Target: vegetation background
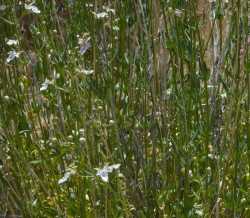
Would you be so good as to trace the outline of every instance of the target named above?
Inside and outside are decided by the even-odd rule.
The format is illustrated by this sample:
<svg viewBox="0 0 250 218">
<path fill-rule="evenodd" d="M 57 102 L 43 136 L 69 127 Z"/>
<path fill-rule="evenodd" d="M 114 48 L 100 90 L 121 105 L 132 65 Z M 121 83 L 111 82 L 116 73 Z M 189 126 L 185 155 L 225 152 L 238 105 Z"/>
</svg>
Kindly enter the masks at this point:
<svg viewBox="0 0 250 218">
<path fill-rule="evenodd" d="M 107 218 L 114 217 L 224 217 L 245 218 L 250 217 L 250 60 L 249 56 L 250 34 L 249 0 L 243 0 L 47 0 L 25 1 L 5 0 L 0 2 L 0 191 L 0 217 L 103 217 Z"/>
</svg>

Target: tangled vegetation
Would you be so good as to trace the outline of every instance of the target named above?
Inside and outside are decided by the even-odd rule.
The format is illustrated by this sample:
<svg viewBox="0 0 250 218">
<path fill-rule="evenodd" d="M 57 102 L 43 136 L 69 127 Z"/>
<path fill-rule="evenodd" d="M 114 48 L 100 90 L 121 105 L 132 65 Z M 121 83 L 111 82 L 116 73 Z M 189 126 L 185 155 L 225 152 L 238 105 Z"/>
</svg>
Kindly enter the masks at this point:
<svg viewBox="0 0 250 218">
<path fill-rule="evenodd" d="M 250 38 L 250 2 L 245 0 L 74 0 L 5 0 L 0 3 L 0 179 L 0 217 L 46 218 L 63 217 L 115 217 L 174 217 L 178 218 L 191 217 L 222 217 L 245 218 L 250 217 Z"/>
</svg>

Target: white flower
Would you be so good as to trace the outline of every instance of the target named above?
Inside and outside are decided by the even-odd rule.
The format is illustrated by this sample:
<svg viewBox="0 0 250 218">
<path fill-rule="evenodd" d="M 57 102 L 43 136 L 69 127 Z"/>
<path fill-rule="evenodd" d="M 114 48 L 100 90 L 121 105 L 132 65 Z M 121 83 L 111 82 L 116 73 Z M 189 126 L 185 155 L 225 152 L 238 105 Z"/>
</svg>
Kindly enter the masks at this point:
<svg viewBox="0 0 250 218">
<path fill-rule="evenodd" d="M 107 12 L 109 13 L 109 12 L 113 14 L 115 14 L 115 10 L 111 8 L 104 6 L 103 5 L 103 9 Z"/>
<path fill-rule="evenodd" d="M 109 176 L 108 178 L 109 174 L 110 173 L 114 171 L 112 170 L 116 170 L 120 168 L 120 164 L 116 164 L 108 166 L 107 165 L 102 168 L 103 169 L 98 169 L 97 173 L 95 174 L 98 176 L 105 182 L 108 182 Z"/>
<path fill-rule="evenodd" d="M 75 174 L 75 170 L 71 169 L 70 170 L 65 172 L 64 176 L 60 179 L 58 181 L 59 186 L 60 185 L 68 181 L 71 176 Z"/>
<path fill-rule="evenodd" d="M 93 12 L 94 16 L 98 19 L 108 18 L 106 17 L 108 17 L 108 13 L 104 11 L 104 12 L 97 13 Z"/>
<path fill-rule="evenodd" d="M 80 53 L 81 55 L 85 54 L 87 50 L 91 47 L 90 40 L 90 38 L 86 39 L 88 40 L 84 40 L 80 39 L 79 41 L 80 49 Z"/>
<path fill-rule="evenodd" d="M 227 97 L 227 93 L 225 92 L 221 94 L 221 98 L 226 98 Z"/>
<path fill-rule="evenodd" d="M 202 205 L 200 205 L 196 203 L 193 205 L 195 212 L 195 214 L 200 217 L 203 217 L 204 214 Z"/>
<path fill-rule="evenodd" d="M 94 5 L 90 3 L 86 3 L 85 6 L 88 7 L 94 7 Z"/>
<path fill-rule="evenodd" d="M 16 58 L 18 58 L 20 56 L 20 52 L 16 52 L 15 50 L 8 52 L 8 56 L 6 60 L 6 63 L 9 63 Z"/>
<path fill-rule="evenodd" d="M 6 10 L 7 6 L 5 5 L 0 5 L 0 11 L 2 11 Z"/>
<path fill-rule="evenodd" d="M 60 185 L 66 182 L 67 180 L 68 182 L 69 177 L 70 179 L 71 173 L 70 172 L 66 172 L 62 178 L 58 180 L 58 184 Z"/>
<path fill-rule="evenodd" d="M 113 28 L 112 29 L 115 31 L 119 31 L 119 26 L 115 25 L 111 27 Z"/>
<path fill-rule="evenodd" d="M 5 43 L 10 46 L 13 45 L 17 45 L 18 44 L 18 40 L 10 39 Z"/>
<path fill-rule="evenodd" d="M 181 16 L 183 12 L 182 10 L 176 9 L 175 12 L 174 12 L 177 17 L 181 17 Z"/>
<path fill-rule="evenodd" d="M 39 14 L 41 12 L 38 8 L 38 7 L 34 5 L 34 2 L 31 3 L 27 5 L 26 3 L 25 5 L 25 9 L 31 11 L 32 13 Z"/>
<path fill-rule="evenodd" d="M 49 85 L 54 83 L 52 82 L 54 81 L 51 81 L 46 78 L 44 82 L 43 82 L 41 86 L 40 91 L 44 91 L 47 90 Z"/>
<path fill-rule="evenodd" d="M 94 71 L 92 70 L 88 70 L 84 69 L 83 68 L 82 73 L 86 75 L 90 75 L 94 73 Z"/>
<path fill-rule="evenodd" d="M 32 203 L 32 206 L 36 206 L 38 201 L 36 198 Z"/>
</svg>

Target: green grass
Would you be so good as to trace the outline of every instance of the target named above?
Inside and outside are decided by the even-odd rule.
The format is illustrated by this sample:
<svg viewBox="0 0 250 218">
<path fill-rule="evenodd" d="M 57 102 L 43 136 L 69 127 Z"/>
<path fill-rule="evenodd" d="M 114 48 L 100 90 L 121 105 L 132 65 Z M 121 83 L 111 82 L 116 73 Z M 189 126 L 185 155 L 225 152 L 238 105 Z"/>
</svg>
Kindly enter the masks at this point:
<svg viewBox="0 0 250 218">
<path fill-rule="evenodd" d="M 15 0 L 0 2 L 0 8 L 0 156 L 0 216 L 17 215 L 24 217 L 103 217 L 107 218 L 114 217 L 195 217 L 250 217 L 250 110 L 249 1 L 227 1 L 219 0 L 214 3 L 200 1 L 169 0 L 104 1 L 90 0 L 54 1 L 38 0 L 34 4 L 41 11 L 37 14 Z M 120 164 L 119 168 L 110 170 L 107 181 L 97 173 L 104 167 Z M 20 52 L 18 57 L 8 62 L 8 51 Z M 8 39 L 18 40 L 18 45 L 8 45 Z"/>
</svg>

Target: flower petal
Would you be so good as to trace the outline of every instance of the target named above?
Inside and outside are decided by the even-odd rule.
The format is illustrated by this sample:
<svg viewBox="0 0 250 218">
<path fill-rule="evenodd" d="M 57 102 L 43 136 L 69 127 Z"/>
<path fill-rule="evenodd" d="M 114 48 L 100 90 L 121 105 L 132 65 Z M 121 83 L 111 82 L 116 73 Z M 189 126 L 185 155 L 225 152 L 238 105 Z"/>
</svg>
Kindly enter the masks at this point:
<svg viewBox="0 0 250 218">
<path fill-rule="evenodd" d="M 112 170 L 116 170 L 120 168 L 120 164 L 115 164 L 113 165 L 107 166 L 107 165 L 103 167 L 104 168 L 98 170 L 96 175 L 100 177 L 104 182 L 108 182 L 109 176 L 108 178 L 109 174 L 110 173 L 114 171 Z"/>
<path fill-rule="evenodd" d="M 8 52 L 8 56 L 6 60 L 6 63 L 9 63 L 16 58 L 18 58 L 20 56 L 20 52 L 16 52 L 15 50 Z"/>
<path fill-rule="evenodd" d="M 27 5 L 26 3 L 25 5 L 25 9 L 30 11 L 36 14 L 39 14 L 41 12 L 38 8 L 38 7 L 34 5 L 34 1 L 33 3 Z"/>
<path fill-rule="evenodd" d="M 58 180 L 58 184 L 60 185 L 68 181 L 68 180 L 72 174 L 71 172 L 66 172 L 62 178 Z"/>
</svg>

